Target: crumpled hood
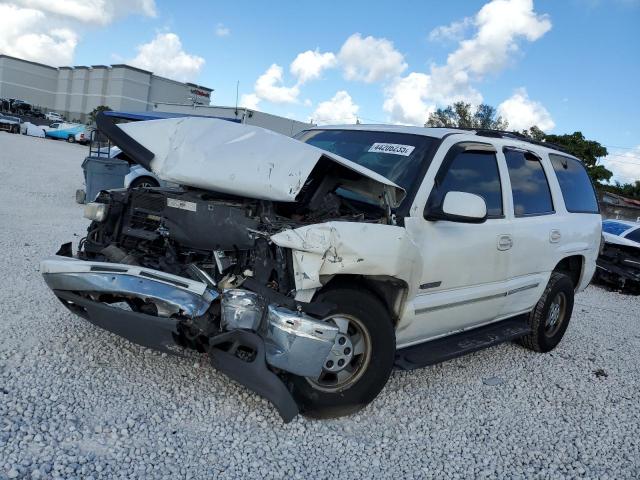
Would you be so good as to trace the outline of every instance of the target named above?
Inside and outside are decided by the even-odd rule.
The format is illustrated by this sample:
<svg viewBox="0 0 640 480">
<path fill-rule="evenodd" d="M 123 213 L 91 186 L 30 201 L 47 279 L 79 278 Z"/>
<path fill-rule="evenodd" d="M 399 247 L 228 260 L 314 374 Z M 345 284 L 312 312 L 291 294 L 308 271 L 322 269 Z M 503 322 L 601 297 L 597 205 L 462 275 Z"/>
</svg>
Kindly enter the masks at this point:
<svg viewBox="0 0 640 480">
<path fill-rule="evenodd" d="M 295 201 L 313 170 L 320 161 L 325 159 L 342 167 L 339 171 L 344 172 L 344 187 L 359 193 L 378 200 L 384 195 L 392 206 L 398 206 L 406 192 L 399 186 L 382 176 L 345 158 L 266 129 L 212 118 L 185 117 L 129 123 L 117 125 L 123 132 L 153 154 L 150 164 L 151 169 L 160 179 L 181 184 L 236 195 L 268 200 L 291 202 Z M 125 152 L 127 147 L 119 145 Z"/>
</svg>

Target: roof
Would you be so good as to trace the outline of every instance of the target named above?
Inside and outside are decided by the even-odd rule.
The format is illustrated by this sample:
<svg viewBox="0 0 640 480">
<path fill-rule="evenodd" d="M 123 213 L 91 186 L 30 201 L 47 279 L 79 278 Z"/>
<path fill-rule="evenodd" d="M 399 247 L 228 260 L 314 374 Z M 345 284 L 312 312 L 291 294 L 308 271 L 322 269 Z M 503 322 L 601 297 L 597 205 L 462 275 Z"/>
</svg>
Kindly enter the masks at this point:
<svg viewBox="0 0 640 480">
<path fill-rule="evenodd" d="M 451 133 L 469 133 L 471 132 L 459 129 L 443 128 L 437 128 L 421 127 L 401 125 L 379 124 L 350 124 L 346 125 L 330 125 L 316 126 L 309 129 L 314 130 L 325 130 L 329 129 L 336 130 L 349 130 L 372 131 L 390 132 L 410 134 L 441 138 Z"/>
<path fill-rule="evenodd" d="M 436 127 L 423 127 L 400 125 L 378 124 L 351 124 L 347 125 L 337 125 L 315 126 L 311 130 L 325 130 L 329 129 L 391 132 L 427 136 L 440 139 L 452 134 L 460 134 L 475 135 L 486 138 L 499 138 L 529 144 L 549 150 L 563 153 L 576 159 L 576 157 L 562 148 L 552 143 L 540 142 L 529 138 L 515 132 L 492 130 L 456 128 Z"/>
</svg>

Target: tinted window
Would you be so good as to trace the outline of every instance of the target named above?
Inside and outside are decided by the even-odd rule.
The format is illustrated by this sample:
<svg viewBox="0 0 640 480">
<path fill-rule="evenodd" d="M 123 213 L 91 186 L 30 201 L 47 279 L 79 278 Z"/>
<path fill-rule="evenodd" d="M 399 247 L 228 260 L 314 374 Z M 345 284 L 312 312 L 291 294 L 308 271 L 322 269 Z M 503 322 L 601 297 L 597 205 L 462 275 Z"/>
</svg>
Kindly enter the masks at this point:
<svg viewBox="0 0 640 480">
<path fill-rule="evenodd" d="M 556 174 L 563 196 L 566 207 L 569 212 L 581 213 L 599 213 L 598 204 L 593 187 L 586 170 L 580 161 L 567 157 L 554 154 L 550 154 L 549 156 Z"/>
<path fill-rule="evenodd" d="M 636 242 L 640 242 L 640 228 L 638 228 L 636 229 L 628 234 L 627 234 L 625 238 Z"/>
<path fill-rule="evenodd" d="M 465 151 L 455 156 L 437 190 L 441 202 L 448 191 L 455 191 L 472 193 L 483 197 L 487 206 L 487 216 L 492 217 L 498 217 L 503 215 L 502 202 L 502 193 L 496 155 L 492 152 L 483 152 Z"/>
<path fill-rule="evenodd" d="M 535 155 L 525 152 L 509 149 L 505 149 L 504 153 L 510 177 L 513 197 L 514 208 L 514 212 L 516 216 L 544 214 L 553 212 L 553 204 L 547 179 L 540 161 Z"/>
<path fill-rule="evenodd" d="M 607 220 L 602 222 L 602 230 L 607 233 L 615 235 L 620 235 L 624 232 L 630 228 L 630 226 L 626 224 L 619 222 Z"/>
<path fill-rule="evenodd" d="M 431 137 L 393 132 L 384 132 L 357 130 L 308 130 L 296 135 L 297 139 L 341 156 L 367 168 L 387 178 L 408 191 L 413 183 L 422 179 L 417 178 L 425 153 L 437 140 Z"/>
</svg>

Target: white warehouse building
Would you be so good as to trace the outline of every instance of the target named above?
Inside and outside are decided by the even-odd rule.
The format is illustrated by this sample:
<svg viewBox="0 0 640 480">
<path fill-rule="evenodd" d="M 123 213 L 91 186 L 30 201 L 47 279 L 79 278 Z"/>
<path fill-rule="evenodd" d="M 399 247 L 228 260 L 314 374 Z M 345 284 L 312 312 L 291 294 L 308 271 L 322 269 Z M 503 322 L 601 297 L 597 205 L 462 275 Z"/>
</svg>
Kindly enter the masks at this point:
<svg viewBox="0 0 640 480">
<path fill-rule="evenodd" d="M 67 119 L 86 120 L 88 114 L 99 105 L 106 105 L 114 110 L 123 111 L 149 111 L 154 109 L 154 104 L 167 103 L 209 105 L 213 89 L 191 83 L 183 83 L 155 75 L 151 72 L 123 64 L 105 65 L 52 67 L 47 65 L 0 54 L 0 99 L 19 99 L 38 107 L 45 111 L 51 110 L 65 115 Z"/>
</svg>

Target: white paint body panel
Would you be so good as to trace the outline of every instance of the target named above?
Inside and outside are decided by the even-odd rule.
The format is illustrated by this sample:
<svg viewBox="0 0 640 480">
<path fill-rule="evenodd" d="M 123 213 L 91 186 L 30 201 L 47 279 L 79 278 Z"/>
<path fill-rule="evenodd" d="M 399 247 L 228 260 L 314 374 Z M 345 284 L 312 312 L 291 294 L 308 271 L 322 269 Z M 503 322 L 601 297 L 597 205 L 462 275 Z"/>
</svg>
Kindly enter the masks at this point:
<svg viewBox="0 0 640 480">
<path fill-rule="evenodd" d="M 481 137 L 465 132 L 446 137 L 435 155 L 411 206 L 409 216 L 404 218 L 404 227 L 342 222 L 330 222 L 285 231 L 271 237 L 274 243 L 293 250 L 296 287 L 304 298 L 311 298 L 311 292 L 323 285 L 323 278 L 336 274 L 383 275 L 397 278 L 407 283 L 407 294 L 399 316 L 396 334 L 398 348 L 408 346 L 476 327 L 530 311 L 542 295 L 552 271 L 564 257 L 579 255 L 583 260 L 582 275 L 576 290 L 584 290 L 593 275 L 600 241 L 601 219 L 600 214 L 577 214 L 566 211 L 560 187 L 548 157 L 548 149 L 516 140 Z M 482 224 L 468 224 L 445 221 L 428 221 L 423 218 L 424 207 L 434 184 L 434 178 L 450 148 L 460 142 L 480 143 L 496 151 L 502 189 L 504 214 L 502 218 L 490 218 Z M 526 217 L 515 217 L 509 175 L 502 150 L 504 146 L 516 147 L 533 152 L 540 157 L 548 179 L 555 210 L 552 214 Z"/>
<path fill-rule="evenodd" d="M 392 203 L 397 204 L 404 196 L 404 190 L 389 180 L 370 170 L 344 158 L 267 129 L 210 118 L 184 117 L 131 123 L 119 125 L 122 130 L 156 155 L 151 163 L 151 169 L 162 180 L 225 193 L 268 200 L 290 202 L 295 200 L 316 164 L 324 157 L 361 175 L 360 187 L 353 190 L 376 197 L 386 191 Z"/>
</svg>

